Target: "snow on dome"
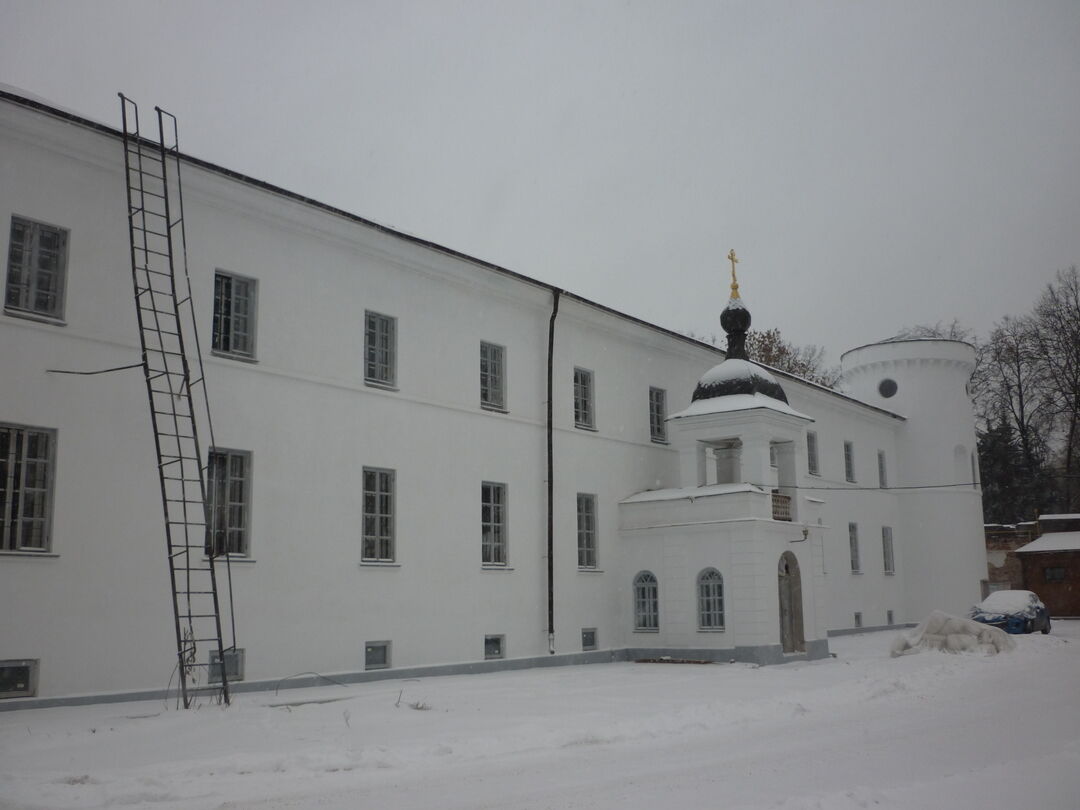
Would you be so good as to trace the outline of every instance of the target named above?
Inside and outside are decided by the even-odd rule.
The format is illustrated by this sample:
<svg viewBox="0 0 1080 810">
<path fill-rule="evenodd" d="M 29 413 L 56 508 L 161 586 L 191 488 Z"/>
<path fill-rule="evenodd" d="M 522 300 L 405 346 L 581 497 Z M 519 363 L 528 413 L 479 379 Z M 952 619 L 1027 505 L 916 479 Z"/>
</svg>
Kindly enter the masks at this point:
<svg viewBox="0 0 1080 810">
<path fill-rule="evenodd" d="M 742 301 L 741 298 L 731 297 L 727 304 L 727 309 L 746 309 L 746 307 Z"/>
<path fill-rule="evenodd" d="M 787 397 L 780 385 L 770 372 L 748 360 L 728 356 L 726 360 L 709 370 L 700 380 L 692 396 L 692 401 L 744 395 L 762 395 L 787 404 Z"/>
<path fill-rule="evenodd" d="M 689 407 L 679 413 L 673 414 L 670 418 L 675 419 L 701 415 L 758 409 L 766 409 L 812 421 L 810 417 L 797 411 L 785 402 L 761 393 L 752 394 L 737 394 L 707 398 L 701 398 L 692 402 Z"/>
<path fill-rule="evenodd" d="M 708 371 L 699 381 L 699 385 L 711 385 L 743 378 L 749 378 L 756 375 L 769 382 L 776 383 L 776 379 L 765 369 L 750 361 L 731 358 L 723 361 Z"/>
</svg>

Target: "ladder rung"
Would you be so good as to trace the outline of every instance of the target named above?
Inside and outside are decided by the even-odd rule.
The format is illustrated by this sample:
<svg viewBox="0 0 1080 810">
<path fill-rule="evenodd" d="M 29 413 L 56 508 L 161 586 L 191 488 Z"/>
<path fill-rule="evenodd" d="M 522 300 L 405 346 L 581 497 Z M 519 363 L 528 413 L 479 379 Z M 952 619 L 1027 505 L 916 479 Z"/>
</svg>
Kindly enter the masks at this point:
<svg viewBox="0 0 1080 810">
<path fill-rule="evenodd" d="M 158 251 L 145 247 L 141 247 L 136 244 L 135 250 L 167 258 L 171 257 L 169 253 Z"/>
</svg>

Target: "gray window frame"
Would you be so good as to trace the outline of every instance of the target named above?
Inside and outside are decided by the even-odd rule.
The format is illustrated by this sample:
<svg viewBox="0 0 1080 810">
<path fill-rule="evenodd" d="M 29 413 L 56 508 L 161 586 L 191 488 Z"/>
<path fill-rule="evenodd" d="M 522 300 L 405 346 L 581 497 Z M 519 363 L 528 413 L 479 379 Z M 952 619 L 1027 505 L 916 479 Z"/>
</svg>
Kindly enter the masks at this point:
<svg viewBox="0 0 1080 810">
<path fill-rule="evenodd" d="M 255 360 L 257 315 L 258 283 L 256 279 L 240 275 L 218 268 L 214 275 L 213 319 L 211 348 L 214 354 L 226 357 L 248 360 Z M 238 308 L 245 311 L 237 312 Z"/>
<path fill-rule="evenodd" d="M 652 442 L 666 444 L 668 443 L 666 420 L 667 411 L 666 398 L 666 390 L 655 386 L 649 386 L 649 404 L 650 438 Z"/>
<path fill-rule="evenodd" d="M 506 656 L 505 634 L 486 634 L 484 637 L 484 660 L 493 660 L 504 659 Z M 489 652 L 489 644 L 495 643 L 499 646 L 497 652 Z"/>
<path fill-rule="evenodd" d="M 384 563 L 393 563 L 396 558 L 396 473 L 393 469 L 372 467 L 362 467 L 362 519 L 361 562 Z M 374 488 L 369 488 L 369 481 L 374 483 Z"/>
<path fill-rule="evenodd" d="M 848 522 L 849 546 L 849 550 L 851 569 L 851 574 L 858 574 L 862 573 L 857 522 Z"/>
<path fill-rule="evenodd" d="M 250 451 L 230 448 L 212 447 L 207 457 L 206 491 L 212 516 L 209 540 L 204 550 L 209 555 L 212 550 L 215 557 L 226 553 L 237 558 L 250 557 L 251 539 L 251 501 L 252 455 Z M 224 459 L 225 475 L 224 482 L 218 481 L 218 461 Z M 236 474 L 235 466 L 238 461 L 242 466 L 241 474 Z"/>
<path fill-rule="evenodd" d="M 244 680 L 245 648 L 224 649 L 225 661 L 225 670 L 229 683 Z M 210 649 L 208 657 L 208 683 L 221 683 L 221 666 L 218 650 Z"/>
<path fill-rule="evenodd" d="M 392 316 L 365 309 L 364 346 L 364 375 L 365 383 L 379 387 L 392 388 L 397 385 L 397 319 Z"/>
<path fill-rule="evenodd" d="M 704 632 L 714 632 L 723 631 L 725 627 L 724 584 L 722 573 L 713 566 L 700 571 L 697 578 L 698 630 Z"/>
<path fill-rule="evenodd" d="M 807 431 L 807 462 L 808 474 L 816 476 L 820 475 L 818 442 L 818 437 L 816 431 Z"/>
<path fill-rule="evenodd" d="M 855 475 L 854 452 L 854 441 L 844 440 L 844 466 L 845 480 L 850 483 L 855 483 L 857 480 Z"/>
<path fill-rule="evenodd" d="M 578 563 L 578 568 L 589 570 L 596 569 L 598 564 L 598 544 L 597 495 L 589 493 L 576 493 L 576 504 Z"/>
<path fill-rule="evenodd" d="M 480 342 L 480 403 L 482 408 L 502 412 L 506 412 L 506 351 L 504 346 L 484 341 Z"/>
<path fill-rule="evenodd" d="M 634 632 L 659 632 L 659 594 L 658 579 L 651 571 L 643 570 L 636 575 L 633 581 L 634 611 Z"/>
<path fill-rule="evenodd" d="M 508 564 L 508 486 L 504 483 L 484 481 L 481 484 L 481 561 L 484 566 L 504 566 Z"/>
<path fill-rule="evenodd" d="M 6 434 L 8 444 L 6 452 L 0 449 L 0 546 L 0 553 L 49 553 L 52 546 L 52 516 L 55 497 L 55 479 L 57 432 L 53 429 L 4 422 L 0 422 L 0 433 Z M 27 454 L 31 448 L 30 438 L 46 441 L 45 451 L 31 458 Z M 24 544 L 28 530 L 32 540 L 38 540 L 37 544 Z M 26 517 L 28 496 L 32 506 L 30 518 Z M 32 482 L 27 481 L 28 474 L 35 476 Z M 43 464 L 44 470 L 37 469 Z"/>
<path fill-rule="evenodd" d="M 895 574 L 896 570 L 895 561 L 895 553 L 892 526 L 882 526 L 882 542 L 883 564 L 883 572 L 888 575 Z"/>
<path fill-rule="evenodd" d="M 64 228 L 17 215 L 12 215 L 6 264 L 7 270 L 4 288 L 3 309 L 6 314 L 64 322 L 67 268 L 69 252 L 70 231 Z M 41 237 L 44 231 L 54 233 L 59 244 L 55 251 L 55 267 L 45 268 L 39 266 L 44 251 L 54 252 L 50 249 L 42 248 Z M 42 291 L 42 280 L 50 273 L 54 276 L 55 289 Z M 38 296 L 42 294 L 53 297 L 52 307 L 37 307 Z M 27 228 L 25 237 L 17 243 L 16 236 L 16 227 Z M 16 283 L 16 276 L 25 277 L 26 283 Z M 15 259 L 17 248 L 20 254 L 18 263 Z M 11 301 L 14 292 L 17 301 Z"/>
<path fill-rule="evenodd" d="M 574 367 L 573 387 L 574 391 L 574 415 L 575 427 L 588 430 L 596 430 L 595 411 L 595 379 L 594 374 L 591 370 L 580 367 Z"/>
<path fill-rule="evenodd" d="M 388 640 L 365 641 L 365 656 L 364 667 L 365 671 L 387 669 L 392 668 L 392 642 Z M 376 649 L 383 649 L 383 663 L 372 663 L 370 659 L 371 652 Z"/>
</svg>

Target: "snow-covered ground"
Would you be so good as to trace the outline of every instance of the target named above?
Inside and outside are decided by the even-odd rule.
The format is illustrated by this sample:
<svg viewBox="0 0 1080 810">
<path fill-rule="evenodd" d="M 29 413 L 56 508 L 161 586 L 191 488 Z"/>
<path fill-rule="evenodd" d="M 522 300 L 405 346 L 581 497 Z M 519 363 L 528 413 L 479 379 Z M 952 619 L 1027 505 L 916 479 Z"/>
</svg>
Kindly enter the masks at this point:
<svg viewBox="0 0 1080 810">
<path fill-rule="evenodd" d="M 1076 810 L 1080 807 L 1080 621 L 1055 621 L 1053 635 L 1019 637 L 1017 651 L 990 657 L 930 652 L 890 659 L 891 632 L 832 639 L 836 659 L 764 668 L 741 665 L 611 664 L 450 677 L 240 695 L 232 707 L 177 711 L 159 701 L 0 713 L 0 808 L 352 808 L 779 808 L 783 810 L 865 808 L 1026 808 Z"/>
</svg>

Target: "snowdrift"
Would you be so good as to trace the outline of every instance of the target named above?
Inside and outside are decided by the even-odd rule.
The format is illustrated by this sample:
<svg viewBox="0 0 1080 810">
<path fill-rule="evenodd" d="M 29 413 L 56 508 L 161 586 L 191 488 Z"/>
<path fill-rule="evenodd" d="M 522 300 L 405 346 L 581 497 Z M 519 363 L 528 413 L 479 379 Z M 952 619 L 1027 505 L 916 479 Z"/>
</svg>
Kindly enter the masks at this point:
<svg viewBox="0 0 1080 810">
<path fill-rule="evenodd" d="M 962 652 L 976 652 L 990 655 L 1015 650 L 1016 642 L 1003 630 L 968 619 L 950 615 L 940 611 L 934 611 L 914 628 L 897 636 L 891 647 L 891 657 L 919 652 L 928 649 L 957 653 Z"/>
</svg>

